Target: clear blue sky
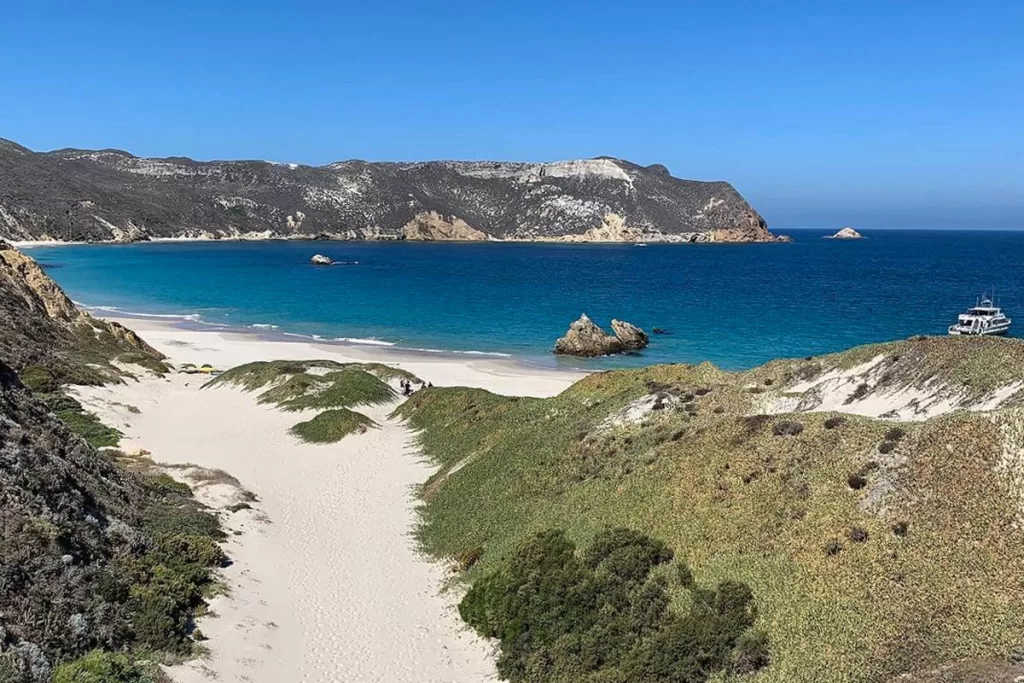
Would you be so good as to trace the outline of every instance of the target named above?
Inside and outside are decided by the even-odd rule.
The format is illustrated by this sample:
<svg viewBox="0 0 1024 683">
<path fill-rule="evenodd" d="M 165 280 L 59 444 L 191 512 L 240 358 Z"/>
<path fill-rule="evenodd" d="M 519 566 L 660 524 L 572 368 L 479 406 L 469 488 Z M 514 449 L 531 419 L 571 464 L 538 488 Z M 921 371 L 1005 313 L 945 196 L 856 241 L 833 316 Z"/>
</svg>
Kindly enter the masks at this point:
<svg viewBox="0 0 1024 683">
<path fill-rule="evenodd" d="M 32 148 L 119 147 L 140 155 L 267 159 L 316 164 L 347 158 L 410 160 L 442 158 L 536 160 L 615 155 L 641 163 L 665 163 L 677 177 L 731 180 L 777 228 L 850 224 L 866 227 L 1024 227 L 1024 0 L 955 2 L 940 0 L 626 2 L 622 0 L 486 2 L 185 0 L 148 2 L 3 0 L 0 48 L 0 134 Z"/>
</svg>

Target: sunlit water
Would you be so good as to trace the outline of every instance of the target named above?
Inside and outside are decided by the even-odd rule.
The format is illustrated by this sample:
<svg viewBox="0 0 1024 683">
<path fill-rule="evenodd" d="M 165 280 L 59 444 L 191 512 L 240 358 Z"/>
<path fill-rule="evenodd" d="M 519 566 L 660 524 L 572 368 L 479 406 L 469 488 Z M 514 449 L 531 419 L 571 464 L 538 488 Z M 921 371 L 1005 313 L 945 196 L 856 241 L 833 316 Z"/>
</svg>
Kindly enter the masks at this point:
<svg viewBox="0 0 1024 683">
<path fill-rule="evenodd" d="M 919 334 L 939 334 L 984 290 L 995 289 L 1008 315 L 1024 314 L 1024 233 L 987 231 L 876 231 L 859 241 L 825 240 L 823 231 L 795 231 L 793 244 L 711 245 L 649 245 L 453 244 L 356 242 L 215 242 L 45 247 L 32 252 L 76 301 L 91 306 L 248 329 L 272 335 L 295 334 L 442 351 L 508 354 L 525 362 L 609 367 L 665 362 L 712 362 L 729 369 L 749 367 L 779 356 L 803 356 Z M 605 327 L 614 316 L 646 328 L 663 327 L 671 334 L 653 336 L 651 345 L 643 354 L 591 361 L 553 359 L 551 345 L 583 311 Z M 315 252 L 350 264 L 318 268 L 308 263 Z"/>
</svg>

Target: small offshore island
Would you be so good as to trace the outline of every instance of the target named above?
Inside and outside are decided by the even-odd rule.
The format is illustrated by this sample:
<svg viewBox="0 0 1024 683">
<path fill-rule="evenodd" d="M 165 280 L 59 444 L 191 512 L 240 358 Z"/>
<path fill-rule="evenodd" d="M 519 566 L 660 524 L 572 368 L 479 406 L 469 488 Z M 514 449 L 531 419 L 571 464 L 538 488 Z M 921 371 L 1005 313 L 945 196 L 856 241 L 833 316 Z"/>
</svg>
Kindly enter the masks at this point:
<svg viewBox="0 0 1024 683">
<path fill-rule="evenodd" d="M 100 320 L 80 311 L 31 258 L 0 242 L 0 581 L 0 679 L 7 683 L 218 681 L 263 683 L 340 680 L 702 683 L 710 681 L 916 683 L 1018 680 L 1024 610 L 1024 342 L 998 338 L 920 337 L 727 373 L 708 363 L 660 365 L 588 374 L 417 356 L 376 358 L 373 351 L 183 328 L 165 322 Z M 563 344 L 641 345 L 647 335 L 623 322 L 609 336 L 583 315 Z"/>
</svg>

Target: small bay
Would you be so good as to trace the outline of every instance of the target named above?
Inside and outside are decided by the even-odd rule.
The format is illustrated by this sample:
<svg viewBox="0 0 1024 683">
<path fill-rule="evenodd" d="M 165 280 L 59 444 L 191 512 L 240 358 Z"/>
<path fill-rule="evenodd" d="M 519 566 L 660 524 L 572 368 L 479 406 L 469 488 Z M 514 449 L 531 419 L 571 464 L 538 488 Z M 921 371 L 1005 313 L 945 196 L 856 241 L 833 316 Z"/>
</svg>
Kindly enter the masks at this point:
<svg viewBox="0 0 1024 683">
<path fill-rule="evenodd" d="M 164 316 L 194 325 L 218 325 L 272 335 L 294 334 L 436 352 L 504 354 L 528 363 L 591 368 L 626 367 L 653 363 L 710 361 L 726 369 L 748 368 L 775 358 L 812 355 L 919 334 L 944 334 L 947 325 L 983 291 L 994 289 L 1008 316 L 1024 315 L 1024 232 L 865 230 L 866 239 L 850 241 L 822 239 L 830 230 L 797 230 L 792 244 L 704 245 L 587 245 L 516 243 L 304 242 L 172 242 L 119 245 L 71 245 L 37 248 L 30 251 L 78 303 L 104 311 Z M 556 359 L 549 353 L 556 338 L 584 311 L 605 328 L 614 316 L 648 329 L 663 328 L 670 334 L 652 336 L 651 346 L 641 354 L 592 360 Z M 309 265 L 316 252 L 344 263 L 326 268 Z"/>
</svg>

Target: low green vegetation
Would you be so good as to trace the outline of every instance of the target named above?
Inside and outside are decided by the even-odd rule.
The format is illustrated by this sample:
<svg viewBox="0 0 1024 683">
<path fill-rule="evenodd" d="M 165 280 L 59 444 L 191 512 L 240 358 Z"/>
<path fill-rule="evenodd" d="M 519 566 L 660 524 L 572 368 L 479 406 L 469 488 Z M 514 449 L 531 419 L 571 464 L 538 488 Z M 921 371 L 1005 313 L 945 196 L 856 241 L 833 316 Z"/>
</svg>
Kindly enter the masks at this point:
<svg viewBox="0 0 1024 683">
<path fill-rule="evenodd" d="M 96 650 L 76 660 L 62 664 L 55 669 L 52 683 L 164 683 L 170 681 L 153 662 L 142 663 L 127 654 L 107 652 Z"/>
<path fill-rule="evenodd" d="M 249 363 L 226 371 L 206 385 L 211 387 L 227 385 L 238 386 L 248 391 L 262 390 L 256 399 L 261 403 L 275 404 L 283 410 L 297 412 L 311 410 L 322 411 L 313 418 L 296 424 L 291 431 L 302 440 L 311 443 L 335 443 L 350 434 L 363 432 L 376 424 L 371 419 L 350 409 L 356 406 L 385 404 L 396 398 L 397 392 L 387 383 L 402 379 L 417 383 L 419 379 L 406 371 L 378 363 L 343 363 L 327 360 L 308 361 L 273 361 Z"/>
<path fill-rule="evenodd" d="M 171 372 L 170 366 L 165 362 L 154 357 L 150 354 L 139 351 L 127 353 L 119 355 L 114 359 L 120 363 L 137 365 L 147 370 L 160 377 L 162 377 Z"/>
<path fill-rule="evenodd" d="M 545 681 L 571 683 L 627 683 L 638 681 L 653 683 L 702 683 L 721 673 L 748 674 L 768 664 L 769 652 L 765 636 L 753 630 L 756 613 L 750 589 L 741 583 L 723 582 L 713 589 L 698 588 L 687 565 L 678 562 L 673 573 L 657 571 L 673 559 L 673 552 L 664 544 L 627 528 L 600 531 L 581 555 L 560 529 L 539 533 L 518 548 L 506 563 L 477 580 L 459 605 L 461 617 L 483 635 L 500 640 L 498 670 L 502 677 L 514 683 Z M 670 591 L 675 591 L 687 605 L 686 610 L 673 609 Z"/>
<path fill-rule="evenodd" d="M 328 373 L 321 378 L 320 386 L 302 395 L 297 396 L 279 403 L 280 407 L 289 411 L 332 408 L 346 408 L 358 405 L 372 405 L 385 403 L 393 400 L 396 394 L 392 388 L 376 376 L 359 368 L 352 367 Z"/>
<path fill-rule="evenodd" d="M 58 391 L 57 393 L 41 393 L 36 395 L 55 416 L 61 419 L 69 429 L 83 438 L 91 445 L 96 448 L 117 446 L 122 436 L 121 432 L 104 424 L 93 414 L 87 411 L 77 400 Z"/>
<path fill-rule="evenodd" d="M 419 431 L 423 450 L 441 469 L 423 485 L 423 522 L 417 535 L 427 552 L 454 560 L 473 591 L 507 572 L 538 533 L 557 528 L 576 547 L 588 548 L 607 528 L 626 527 L 660 540 L 684 557 L 692 579 L 700 586 L 739 584 L 750 587 L 759 633 L 742 637 L 770 643 L 771 663 L 756 673 L 758 683 L 812 680 L 827 683 L 876 683 L 907 672 L 968 658 L 1004 659 L 1024 649 L 1024 545 L 1020 530 L 1024 474 L 1008 457 L 1024 446 L 1024 413 L 1012 408 L 991 416 L 963 411 L 895 428 L 891 421 L 830 413 L 756 414 L 764 391 L 786 391 L 805 361 L 787 361 L 735 375 L 711 367 L 674 365 L 593 374 L 553 399 L 509 398 L 474 389 L 436 388 L 418 392 L 395 411 Z M 508 656 L 502 636 L 503 672 L 516 680 L 569 681 L 572 675 L 557 667 L 529 679 L 532 663 L 558 661 L 545 635 L 542 656 L 514 649 Z M 974 359 L 958 367 L 941 360 L 921 361 L 941 369 L 942 378 L 963 378 L 975 387 L 993 387 Z M 671 611 L 685 619 L 693 599 L 670 581 L 667 590 Z M 487 627 L 477 609 L 463 613 L 481 631 L 501 636 L 505 617 Z M 899 358 L 922 342 L 910 340 L 888 348 Z M 937 342 L 942 358 L 959 357 L 960 341 L 951 350 Z M 1013 383 L 1024 376 L 1011 366 L 1001 381 Z M 622 658 L 613 673 L 592 680 L 620 680 Z M 1017 353 L 1018 341 L 1011 352 L 994 345 L 996 359 Z M 908 368 L 899 381 L 920 381 Z M 660 564 L 650 571 L 653 578 L 666 571 Z M 1018 440 L 1003 450 L 1008 433 Z M 875 351 L 853 350 L 871 360 Z M 829 364 L 853 363 L 837 356 Z"/>
<path fill-rule="evenodd" d="M 303 441 L 310 443 L 335 443 L 351 434 L 364 432 L 369 428 L 376 426 L 371 419 L 359 413 L 343 408 L 338 408 L 324 411 L 307 421 L 300 422 L 291 428 L 291 432 Z"/>
</svg>

